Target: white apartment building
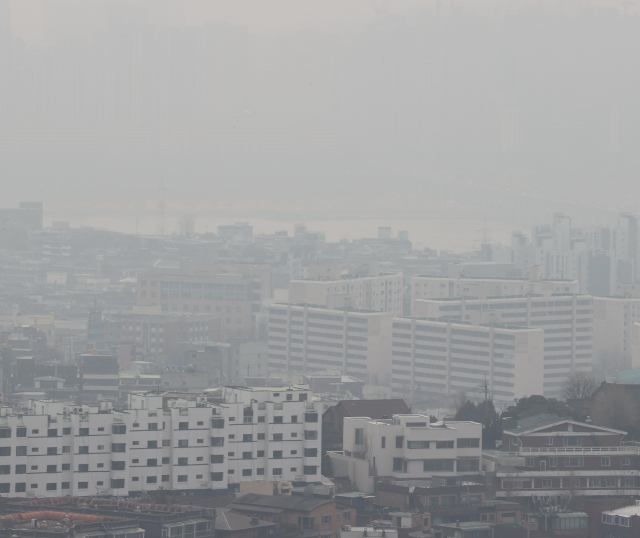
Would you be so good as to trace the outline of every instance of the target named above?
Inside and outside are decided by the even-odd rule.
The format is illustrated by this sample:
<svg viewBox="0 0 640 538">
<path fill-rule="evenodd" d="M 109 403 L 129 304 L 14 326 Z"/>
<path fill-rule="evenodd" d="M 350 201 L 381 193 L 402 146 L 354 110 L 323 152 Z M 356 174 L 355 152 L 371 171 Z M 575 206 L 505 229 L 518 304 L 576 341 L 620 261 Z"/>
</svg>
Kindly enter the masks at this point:
<svg viewBox="0 0 640 538">
<path fill-rule="evenodd" d="M 320 479 L 320 456 L 321 422 L 313 406 L 311 391 L 303 388 L 258 389 L 225 387 L 225 403 L 217 405 L 207 403 L 207 398 L 199 396 L 189 400 L 148 393 L 131 394 L 129 410 L 115 410 L 109 405 L 65 407 L 60 401 L 32 399 L 28 414 L 14 414 L 10 408 L 0 408 L 0 484 L 0 492 L 14 496 L 34 496 L 41 497 L 109 495 L 127 496 L 133 493 L 158 489 L 193 491 L 209 489 L 226 489 L 231 484 L 258 479 L 275 479 L 287 481 L 312 482 Z"/>
<path fill-rule="evenodd" d="M 424 480 L 435 476 L 455 476 L 479 472 L 482 454 L 482 425 L 474 422 L 441 422 L 431 423 L 428 415 L 413 414 L 409 415 L 395 415 L 389 419 L 373 420 L 367 417 L 344 418 L 343 451 L 329 453 L 335 475 L 349 475 L 361 491 L 373 491 L 373 477 L 388 477 L 394 480 Z"/>
<path fill-rule="evenodd" d="M 543 396 L 548 397 L 557 397 L 566 378 L 574 371 L 590 372 L 592 368 L 593 346 L 593 300 L 592 296 L 576 295 L 557 296 L 548 297 L 534 297 L 530 296 L 503 298 L 473 299 L 446 299 L 414 300 L 414 318 L 448 319 L 454 321 L 467 321 L 475 325 L 497 323 L 530 328 L 540 329 L 544 330 L 544 367 Z"/>
<path fill-rule="evenodd" d="M 554 294 L 578 294 L 580 290 L 580 282 L 576 280 L 569 281 L 565 280 L 541 280 L 535 276 L 539 276 L 539 268 L 533 266 L 530 270 L 531 279 L 471 278 L 466 278 L 461 276 L 441 277 L 415 276 L 411 281 L 411 291 L 412 301 L 419 299 L 457 298 L 461 297 L 483 299 L 499 297 L 530 295 L 550 296 Z"/>
<path fill-rule="evenodd" d="M 269 312 L 268 353 L 270 369 L 279 370 L 307 372 L 329 370 L 338 371 L 345 375 L 352 375 L 360 379 L 382 383 L 391 373 L 390 351 L 391 347 L 391 325 L 394 314 L 390 312 L 339 311 L 292 304 L 275 304 L 270 307 Z"/>
<path fill-rule="evenodd" d="M 324 307 L 330 309 L 342 309 L 346 307 L 381 312 L 392 312 L 398 315 L 402 315 L 403 309 L 403 278 L 402 274 L 359 277 L 352 277 L 346 276 L 340 279 L 332 280 L 290 280 L 289 285 L 289 303 L 294 304 L 305 304 Z"/>
<path fill-rule="evenodd" d="M 516 398 L 542 393 L 544 389 L 544 332 L 540 329 L 516 327 L 499 324 L 481 325 L 472 325 L 468 323 L 417 319 L 397 319 L 393 319 L 392 347 L 392 369 L 391 382 L 394 395 L 412 401 L 423 401 L 434 395 L 450 396 L 462 391 L 469 393 L 476 392 L 478 387 L 485 379 L 496 400 L 511 402 Z"/>
<path fill-rule="evenodd" d="M 632 329 L 633 323 L 640 320 L 640 298 L 604 297 L 593 297 L 593 349 L 594 361 L 609 361 L 619 365 L 619 368 L 630 368 L 632 360 Z"/>
</svg>

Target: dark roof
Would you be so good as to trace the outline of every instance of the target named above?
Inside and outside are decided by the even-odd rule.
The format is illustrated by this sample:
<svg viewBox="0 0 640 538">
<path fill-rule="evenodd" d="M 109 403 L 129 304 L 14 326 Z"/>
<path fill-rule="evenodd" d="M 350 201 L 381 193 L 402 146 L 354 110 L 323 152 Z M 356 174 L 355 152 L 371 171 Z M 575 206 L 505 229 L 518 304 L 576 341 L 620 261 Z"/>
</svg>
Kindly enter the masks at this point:
<svg viewBox="0 0 640 538">
<path fill-rule="evenodd" d="M 601 430 L 608 431 L 625 435 L 627 432 L 603 426 L 598 426 L 591 423 L 584 423 L 574 420 L 570 417 L 563 418 L 559 417 L 555 414 L 540 414 L 518 420 L 516 427 L 505 429 L 504 431 L 517 436 L 538 430 L 558 424 L 569 423 L 582 426 L 586 426 L 595 430 Z"/>
<path fill-rule="evenodd" d="M 258 520 L 256 524 L 252 524 L 252 518 L 241 514 L 236 513 L 226 508 L 218 508 L 215 524 L 215 531 L 235 531 L 253 528 L 275 526 L 275 523 L 271 523 L 263 520 Z"/>
<path fill-rule="evenodd" d="M 254 507 L 258 507 L 278 511 L 282 510 L 305 511 L 311 511 L 325 504 L 335 502 L 335 499 L 319 498 L 307 498 L 300 496 L 280 495 L 272 496 L 256 494 L 247 494 L 239 498 L 229 505 L 229 508 L 240 510 L 250 510 Z"/>
<path fill-rule="evenodd" d="M 335 407 L 340 410 L 340 414 L 344 417 L 368 417 L 374 419 L 380 419 L 385 416 L 389 418 L 395 414 L 408 414 L 412 412 L 403 399 L 381 399 L 377 400 L 344 400 L 339 402 Z"/>
</svg>

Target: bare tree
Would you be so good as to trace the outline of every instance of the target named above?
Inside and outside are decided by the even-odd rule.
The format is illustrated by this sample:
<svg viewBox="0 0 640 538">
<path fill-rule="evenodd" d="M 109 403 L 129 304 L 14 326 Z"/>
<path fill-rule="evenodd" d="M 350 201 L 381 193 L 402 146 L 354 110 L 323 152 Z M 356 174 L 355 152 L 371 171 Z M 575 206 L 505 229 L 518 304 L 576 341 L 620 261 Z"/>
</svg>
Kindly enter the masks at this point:
<svg viewBox="0 0 640 538">
<path fill-rule="evenodd" d="M 565 382 L 562 387 L 562 393 L 565 400 L 572 399 L 581 399 L 590 397 L 595 391 L 598 386 L 597 381 L 589 374 L 582 372 L 574 372 Z"/>
<path fill-rule="evenodd" d="M 193 236 L 195 231 L 195 218 L 193 214 L 186 214 L 180 219 L 179 224 L 179 235 L 183 238 L 189 238 Z"/>
</svg>

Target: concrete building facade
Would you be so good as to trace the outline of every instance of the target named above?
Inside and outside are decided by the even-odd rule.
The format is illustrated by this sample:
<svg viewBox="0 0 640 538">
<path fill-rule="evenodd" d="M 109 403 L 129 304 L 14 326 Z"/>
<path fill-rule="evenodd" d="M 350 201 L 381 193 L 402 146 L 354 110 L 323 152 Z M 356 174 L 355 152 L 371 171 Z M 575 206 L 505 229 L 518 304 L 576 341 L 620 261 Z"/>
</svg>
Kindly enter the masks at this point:
<svg viewBox="0 0 640 538">
<path fill-rule="evenodd" d="M 342 309 L 348 307 L 359 309 L 384 312 L 392 312 L 398 315 L 402 315 L 403 309 L 403 276 L 399 274 L 358 277 L 345 277 L 334 280 L 290 280 L 289 285 L 289 303 L 294 304 L 304 304 L 315 305 L 331 309 Z"/>
<path fill-rule="evenodd" d="M 6 456 L 0 468 L 0 492 L 16 497 L 24 496 L 55 497 L 68 495 L 85 496 L 107 495 L 124 496 L 160 488 L 196 492 L 227 489 L 229 485 L 256 479 L 273 479 L 303 483 L 320 480 L 321 421 L 311 402 L 313 393 L 303 388 L 255 389 L 225 387 L 223 404 L 210 404 L 205 396 L 191 399 L 165 397 L 161 394 L 131 394 L 129 409 L 118 412 L 109 405 L 64 407 L 62 403 L 50 400 L 32 400 L 29 414 L 13 414 L 9 408 L 2 408 L 0 415 L 0 455 Z"/>
<path fill-rule="evenodd" d="M 548 397 L 557 397 L 566 378 L 574 371 L 590 372 L 592 368 L 593 352 L 593 300 L 592 296 L 574 295 L 558 295 L 550 297 L 535 297 L 529 296 L 502 298 L 474 299 L 414 300 L 414 317 L 470 322 L 475 325 L 491 323 L 503 323 L 508 325 L 539 329 L 544 330 L 544 367 L 543 396 Z"/>
<path fill-rule="evenodd" d="M 419 319 L 397 319 L 393 320 L 392 347 L 392 387 L 394 395 L 414 401 L 424 400 L 430 395 L 450 396 L 462 391 L 473 392 L 484 379 L 497 400 L 508 401 L 530 395 L 542 393 L 544 388 L 544 334 L 542 330 L 496 324 L 480 325 Z"/>
<path fill-rule="evenodd" d="M 338 371 L 346 375 L 352 375 L 360 379 L 366 378 L 380 382 L 391 373 L 390 353 L 391 345 L 391 323 L 394 315 L 390 312 L 339 311 L 300 305 L 275 304 L 270 307 L 269 320 L 269 369 L 306 372 L 328 370 Z"/>
<path fill-rule="evenodd" d="M 367 417 L 357 417 L 345 418 L 343 434 L 343 452 L 329 453 L 335 474 L 352 476 L 360 491 L 373 492 L 374 477 L 387 477 L 394 480 L 423 480 L 435 476 L 451 476 L 475 474 L 480 472 L 482 425 L 476 422 L 439 422 L 431 423 L 429 415 L 409 414 L 405 415 L 395 415 L 389 419 L 373 420 Z"/>
</svg>

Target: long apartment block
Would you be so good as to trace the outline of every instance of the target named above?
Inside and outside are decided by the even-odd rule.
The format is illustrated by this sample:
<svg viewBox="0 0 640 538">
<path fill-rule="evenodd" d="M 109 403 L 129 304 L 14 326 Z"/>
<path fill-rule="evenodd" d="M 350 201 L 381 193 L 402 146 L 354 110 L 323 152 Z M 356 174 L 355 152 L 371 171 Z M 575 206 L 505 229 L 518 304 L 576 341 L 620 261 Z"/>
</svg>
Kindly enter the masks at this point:
<svg viewBox="0 0 640 538">
<path fill-rule="evenodd" d="M 393 320 L 392 345 L 392 388 L 395 395 L 415 401 L 423 401 L 435 395 L 449 396 L 464 391 L 471 394 L 485 381 L 497 400 L 511 402 L 514 398 L 543 393 L 544 335 L 542 330 L 496 324 L 474 326 L 468 323 L 419 319 L 397 319 Z"/>
<path fill-rule="evenodd" d="M 593 346 L 593 297 L 584 295 L 557 295 L 550 297 L 528 296 L 480 299 L 446 299 L 416 300 L 413 305 L 415 318 L 426 318 L 457 321 L 466 321 L 475 325 L 497 323 L 513 326 L 544 330 L 543 393 L 545 397 L 557 397 L 566 378 L 574 371 L 590 372 L 592 368 Z"/>
<path fill-rule="evenodd" d="M 367 310 L 385 312 L 391 312 L 401 316 L 403 312 L 403 274 L 390 274 L 386 275 L 359 277 L 346 277 L 330 280 L 292 280 L 289 284 L 289 301 L 293 304 L 312 304 L 332 309 L 342 309 L 346 307 Z"/>
<path fill-rule="evenodd" d="M 0 429 L 0 493 L 16 497 L 94 496 L 99 495 L 125 496 L 160 488 L 193 492 L 208 490 L 226 490 L 230 484 L 254 480 L 281 480 L 305 483 L 320 479 L 320 455 L 321 423 L 312 403 L 312 391 L 293 387 L 273 389 L 263 388 L 225 387 L 221 404 L 208 404 L 206 395 L 185 399 L 154 393 L 131 394 L 129 409 L 116 410 L 106 403 L 96 406 L 66 406 L 54 400 L 32 400 L 27 414 L 14 413 L 10 408 L 1 408 Z"/>
<path fill-rule="evenodd" d="M 381 383 L 391 372 L 390 352 L 391 348 L 391 327 L 394 314 L 390 312 L 365 312 L 352 310 L 344 311 L 301 305 L 277 304 L 271 306 L 269 310 L 268 356 L 270 369 L 304 372 L 331 370 L 341 371 L 345 374 Z"/>
</svg>

